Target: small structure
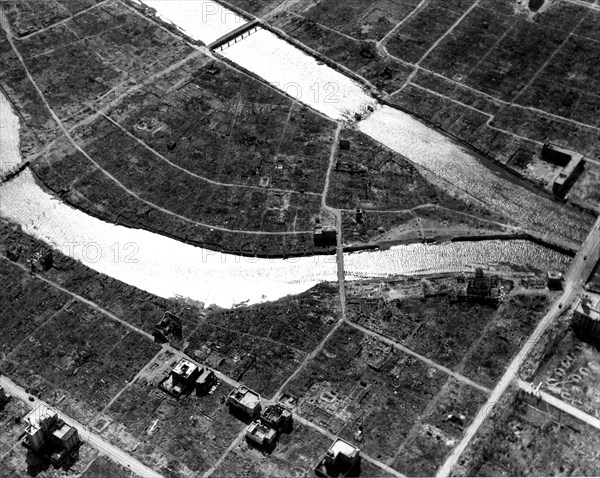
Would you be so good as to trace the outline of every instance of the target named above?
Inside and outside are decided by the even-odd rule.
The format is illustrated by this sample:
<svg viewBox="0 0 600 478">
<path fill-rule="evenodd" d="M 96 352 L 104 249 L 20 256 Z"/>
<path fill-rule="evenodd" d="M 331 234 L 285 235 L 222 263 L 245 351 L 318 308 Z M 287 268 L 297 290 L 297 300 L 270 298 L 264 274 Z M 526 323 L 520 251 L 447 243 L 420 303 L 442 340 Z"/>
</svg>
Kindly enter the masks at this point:
<svg viewBox="0 0 600 478">
<path fill-rule="evenodd" d="M 330 478 L 338 477 L 342 478 L 348 476 L 360 464 L 360 450 L 356 447 L 342 439 L 338 438 L 331 446 L 328 450 L 325 456 L 315 467 L 315 473 L 319 476 Z"/>
<path fill-rule="evenodd" d="M 574 310 L 572 322 L 572 326 L 575 333 L 581 340 L 596 346 L 600 346 L 600 295 L 586 295 L 581 300 Z"/>
<path fill-rule="evenodd" d="M 52 267 L 53 263 L 53 256 L 52 251 L 48 250 L 49 251 L 36 251 L 27 261 L 28 266 L 29 264 L 31 274 L 48 271 Z"/>
<path fill-rule="evenodd" d="M 260 414 L 261 408 L 261 398 L 259 394 L 242 385 L 240 385 L 229 394 L 227 398 L 227 404 L 229 405 L 230 411 L 240 413 L 254 420 Z"/>
<path fill-rule="evenodd" d="M 196 392 L 197 396 L 202 396 L 208 394 L 211 389 L 216 383 L 216 377 L 214 372 L 206 367 L 202 367 L 200 374 L 196 380 Z"/>
<path fill-rule="evenodd" d="M 558 197 L 562 196 L 575 179 L 577 173 L 584 163 L 584 157 L 579 153 L 551 144 L 546 143 L 542 149 L 542 159 L 557 165 L 563 166 L 563 170 L 557 176 L 553 184 L 553 194 Z"/>
<path fill-rule="evenodd" d="M 160 382 L 159 387 L 176 398 L 178 398 L 196 388 L 196 381 L 200 375 L 200 371 L 197 365 L 185 359 L 181 359 L 171 371 L 167 377 Z"/>
<path fill-rule="evenodd" d="M 39 454 L 47 458 L 56 465 L 60 466 L 70 454 L 81 446 L 81 440 L 76 429 L 66 424 L 63 420 L 59 419 L 57 413 L 44 405 L 39 405 L 35 409 L 28 414 L 25 418 L 27 425 L 23 442 L 24 445 Z"/>
<path fill-rule="evenodd" d="M 547 271 L 547 285 L 549 289 L 554 290 L 562 290 L 562 285 L 564 278 L 563 274 L 557 271 Z"/>
<path fill-rule="evenodd" d="M 345 139 L 340 139 L 339 144 L 339 145 L 340 150 L 346 150 L 346 151 L 350 150 L 350 141 Z"/>
<path fill-rule="evenodd" d="M 0 385 L 0 410 L 2 410 L 5 405 L 10 401 L 12 397 L 8 394 L 6 393 L 4 389 Z"/>
<path fill-rule="evenodd" d="M 246 439 L 257 447 L 265 449 L 270 449 L 274 447 L 278 435 L 276 430 L 266 425 L 259 420 L 254 420 L 248 427 L 246 431 Z"/>
<path fill-rule="evenodd" d="M 529 5 L 528 5 L 530 10 L 535 12 L 535 11 L 539 10 L 544 3 L 544 0 L 529 0 Z"/>
<path fill-rule="evenodd" d="M 169 311 L 166 311 L 159 323 L 156 324 L 153 333 L 155 342 L 160 343 L 166 343 L 171 341 L 169 340 L 181 340 L 182 336 L 182 328 L 181 319 L 176 315 Z"/>
<path fill-rule="evenodd" d="M 362 224 L 364 221 L 364 210 L 359 208 L 357 208 L 355 212 L 355 219 L 358 224 Z"/>
</svg>

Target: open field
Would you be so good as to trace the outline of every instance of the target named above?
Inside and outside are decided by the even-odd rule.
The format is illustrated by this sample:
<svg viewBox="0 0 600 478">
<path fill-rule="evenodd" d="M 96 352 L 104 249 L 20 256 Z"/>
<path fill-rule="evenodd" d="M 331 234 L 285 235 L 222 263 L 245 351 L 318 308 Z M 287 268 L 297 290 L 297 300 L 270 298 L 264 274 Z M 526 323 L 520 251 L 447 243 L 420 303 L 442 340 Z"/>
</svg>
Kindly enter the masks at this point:
<svg viewBox="0 0 600 478">
<path fill-rule="evenodd" d="M 351 0 L 340 9 L 330 0 L 311 1 L 301 0 L 295 2 L 230 0 L 230 4 L 262 17 L 291 36 L 333 61 L 357 74 L 388 95 L 389 100 L 446 130 L 542 187 L 551 188 L 552 166 L 539 158 L 542 143 L 549 141 L 560 144 L 595 159 L 600 158 L 598 113 L 600 72 L 597 68 L 600 14 L 592 5 L 562 0 L 548 0 L 538 12 L 530 12 L 525 1 L 518 4 L 512 0 L 411 1 L 403 2 Z M 518 151 L 532 155 L 535 168 L 521 168 L 512 158 Z M 586 207 L 593 207 L 593 201 L 584 201 Z"/>
<path fill-rule="evenodd" d="M 396 341 L 419 353 L 424 355 L 445 366 L 454 369 L 476 341 L 485 327 L 495 316 L 495 307 L 468 303 L 454 302 L 449 296 L 441 295 L 427 298 L 386 301 L 379 299 L 355 298 L 349 303 L 349 319 Z"/>
<path fill-rule="evenodd" d="M 466 473 L 470 476 L 595 476 L 600 472 L 598 454 L 600 439 L 600 431 L 542 402 L 536 404 L 535 400 L 529 399 L 522 401 L 516 397 L 516 391 L 507 391 L 492 418 L 485 423 L 461 459 L 461 464 L 453 473 Z"/>
<path fill-rule="evenodd" d="M 3 329 L 2 342 L 0 346 L 1 356 L 3 360 L 10 353 L 39 326 L 71 301 L 68 294 L 61 292 L 40 281 L 33 281 L 18 267 L 5 260 L 0 260 L 0 274 L 3 286 L 0 290 L 0 301 L 3 305 L 2 323 Z"/>
<path fill-rule="evenodd" d="M 243 428 L 244 424 L 231 415 L 225 403 L 225 398 L 232 388 L 221 383 L 213 394 L 198 398 L 194 394 L 177 400 L 156 387 L 158 379 L 149 383 L 147 379 L 142 379 L 127 389 L 96 424 L 95 428 L 101 430 L 104 437 L 165 476 L 178 477 L 190 477 L 197 476 L 207 470 L 225 450 L 230 443 Z"/>
<path fill-rule="evenodd" d="M 472 355 L 464 370 L 464 374 L 470 378 L 483 384 L 492 387 L 500 378 L 513 357 L 522 346 L 546 312 L 551 302 L 551 296 L 546 292 L 533 290 L 529 293 L 517 294 L 510 297 L 499 315 L 499 320 L 490 327 L 483 336 L 478 346 L 472 351 Z"/>
<path fill-rule="evenodd" d="M 100 313 L 81 303 L 70 305 L 30 335 L 29 339 L 14 350 L 3 366 L 4 371 L 36 395 L 52 404 L 62 404 L 61 408 L 69 410 L 69 416 L 86 423 L 107 404 L 111 399 L 158 351 L 159 347 L 147 338 L 129 330 L 122 325 L 108 320 Z"/>
<path fill-rule="evenodd" d="M 336 331 L 319 354 L 290 382 L 283 393 L 291 398 L 296 413 L 351 441 L 357 430 L 361 430 L 364 438 L 360 445 L 363 450 L 379 460 L 393 462 L 407 446 L 411 451 L 410 459 L 397 464 L 400 470 L 418 474 L 425 469 L 430 472 L 439 466 L 454 442 L 462 434 L 462 428 L 444 422 L 449 411 L 465 414 L 464 423 L 468 422 L 485 398 L 485 394 L 466 385 L 455 382 L 443 373 L 349 326 L 345 325 Z M 437 455 L 437 459 L 431 460 L 432 449 Z"/>
</svg>

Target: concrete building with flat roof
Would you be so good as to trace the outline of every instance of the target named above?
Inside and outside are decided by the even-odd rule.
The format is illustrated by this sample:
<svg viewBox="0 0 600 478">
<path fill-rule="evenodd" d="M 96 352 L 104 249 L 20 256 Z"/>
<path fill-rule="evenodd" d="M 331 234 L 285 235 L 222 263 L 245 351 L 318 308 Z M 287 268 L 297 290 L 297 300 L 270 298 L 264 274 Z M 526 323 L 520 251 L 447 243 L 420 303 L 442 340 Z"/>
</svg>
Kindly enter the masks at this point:
<svg viewBox="0 0 600 478">
<path fill-rule="evenodd" d="M 58 464 L 62 463 L 67 456 L 82 444 L 76 429 L 66 424 L 63 420 L 59 419 L 57 412 L 43 405 L 39 405 L 25 417 L 26 426 L 24 439 L 24 443 L 27 447 L 44 456 L 54 463 Z"/>
<path fill-rule="evenodd" d="M 202 367 L 200 374 L 196 380 L 196 394 L 199 396 L 206 395 L 215 384 L 216 382 L 216 377 L 214 372 L 206 367 Z"/>
<path fill-rule="evenodd" d="M 251 443 L 260 448 L 268 449 L 274 447 L 278 435 L 276 430 L 266 425 L 259 420 L 255 420 L 247 427 L 246 434 L 246 439 Z"/>
<path fill-rule="evenodd" d="M 196 387 L 196 381 L 200 374 L 200 370 L 197 365 L 186 359 L 181 359 L 173 368 L 169 374 L 158 386 L 168 393 L 177 398 L 195 389 Z"/>
<path fill-rule="evenodd" d="M 328 478 L 338 477 L 342 478 L 347 476 L 359 466 L 360 458 L 360 450 L 345 440 L 338 438 L 330 447 L 327 451 L 324 458 L 319 462 L 315 468 L 315 474 Z"/>
<path fill-rule="evenodd" d="M 261 410 L 261 398 L 259 394 L 251 390 L 245 386 L 241 385 L 235 389 L 228 395 L 227 400 L 230 410 L 239 412 L 253 419 L 257 418 Z"/>
<path fill-rule="evenodd" d="M 553 182 L 553 194 L 558 197 L 562 196 L 576 178 L 576 174 L 583 165 L 584 161 L 583 155 L 577 152 L 566 149 L 559 146 L 547 143 L 542 147 L 542 159 L 552 163 L 563 167 Z"/>
<path fill-rule="evenodd" d="M 46 443 L 50 434 L 57 427 L 58 419 L 57 412 L 43 405 L 39 405 L 25 417 L 26 426 L 25 435 L 26 444 L 33 450 L 40 450 Z"/>
</svg>

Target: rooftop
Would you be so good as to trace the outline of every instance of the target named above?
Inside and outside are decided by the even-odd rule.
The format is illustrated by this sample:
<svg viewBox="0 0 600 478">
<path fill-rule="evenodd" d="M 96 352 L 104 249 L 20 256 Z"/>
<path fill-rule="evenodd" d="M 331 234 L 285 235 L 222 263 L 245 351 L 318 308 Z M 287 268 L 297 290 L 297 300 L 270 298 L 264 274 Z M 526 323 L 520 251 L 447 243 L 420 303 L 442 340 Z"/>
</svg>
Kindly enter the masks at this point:
<svg viewBox="0 0 600 478">
<path fill-rule="evenodd" d="M 260 421 L 254 421 L 248 426 L 247 431 L 247 436 L 254 436 L 260 441 L 264 440 L 269 441 L 273 440 L 276 434 L 275 430 L 262 424 Z"/>
<path fill-rule="evenodd" d="M 359 449 L 344 440 L 338 438 L 331 446 L 328 451 L 328 453 L 332 453 L 335 458 L 339 454 L 341 454 L 351 458 L 355 456 L 359 453 Z"/>
<path fill-rule="evenodd" d="M 185 359 L 181 359 L 176 365 L 173 369 L 172 372 L 177 374 L 184 378 L 188 378 L 194 371 L 198 369 L 196 365 L 189 361 Z"/>
<path fill-rule="evenodd" d="M 61 440 L 65 439 L 66 440 L 67 439 L 76 432 L 75 428 L 71 427 L 65 423 L 59 428 L 55 430 L 52 434 L 57 438 Z"/>
<path fill-rule="evenodd" d="M 231 392 L 230 397 L 242 405 L 249 408 L 253 408 L 260 403 L 260 395 L 244 386 L 241 386 Z"/>
<path fill-rule="evenodd" d="M 49 408 L 44 405 L 40 404 L 25 417 L 25 420 L 28 424 L 28 429 L 39 429 L 42 423 L 47 419 L 57 417 L 57 412 Z"/>
</svg>

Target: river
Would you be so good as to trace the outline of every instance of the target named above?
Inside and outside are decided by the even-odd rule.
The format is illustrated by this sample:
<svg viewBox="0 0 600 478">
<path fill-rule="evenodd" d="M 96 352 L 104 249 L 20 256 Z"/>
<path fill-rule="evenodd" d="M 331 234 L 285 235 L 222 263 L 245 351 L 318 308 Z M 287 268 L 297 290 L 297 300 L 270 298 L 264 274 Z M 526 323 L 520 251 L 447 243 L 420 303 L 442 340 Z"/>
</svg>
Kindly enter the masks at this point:
<svg viewBox="0 0 600 478">
<path fill-rule="evenodd" d="M 320 281 L 337 281 L 336 256 L 321 256 L 286 259 L 256 259 L 224 254 L 188 245 L 144 230 L 132 229 L 104 222 L 67 205 L 38 185 L 30 172 L 26 170 L 17 177 L 0 186 L 0 216 L 21 225 L 25 232 L 102 273 L 162 297 L 185 297 L 227 308 L 239 303 L 256 303 L 306 291 Z M 449 272 L 472 271 L 476 266 L 504 272 L 513 268 L 566 269 L 570 261 L 568 257 L 528 241 L 500 241 L 496 240 L 423 245 L 419 244 L 397 246 L 385 251 L 370 251 L 343 254 L 347 280 L 427 272 Z M 254 34 L 224 51 L 225 56 L 236 60 L 246 68 L 262 72 L 270 83 L 294 81 L 303 88 L 309 88 L 314 82 L 339 81 L 337 92 L 339 101 L 327 102 L 313 94 L 299 99 L 334 119 L 347 119 L 357 112 L 364 113 L 371 106 L 376 112 L 360 126 L 366 131 L 389 116 L 359 85 L 267 32 Z M 426 136 L 421 123 L 407 123 L 408 114 L 400 120 L 393 120 L 390 128 L 376 128 L 370 132 L 377 140 L 382 131 L 388 136 L 379 138 L 383 143 L 405 151 L 417 163 L 437 164 L 433 158 L 457 154 L 454 144 L 435 131 Z M 6 97 L 0 92 L 2 162 L 0 172 L 19 162 L 19 121 Z M 254 49 L 266 44 L 259 57 L 250 55 L 242 46 L 250 38 Z M 211 26 L 202 32 L 202 41 L 215 37 L 223 26 Z M 188 1 L 163 2 L 147 0 L 146 4 L 197 4 Z M 198 24 L 184 24 L 193 38 Z M 230 31 L 240 25 L 227 16 Z M 278 62 L 282 73 L 278 75 L 274 62 Z M 167 15 L 172 21 L 178 17 L 171 12 Z M 291 65 L 303 71 L 286 70 Z M 203 16 L 210 22 L 216 16 Z"/>
</svg>

